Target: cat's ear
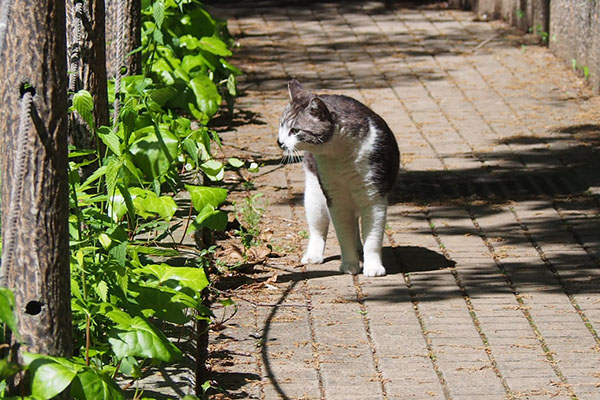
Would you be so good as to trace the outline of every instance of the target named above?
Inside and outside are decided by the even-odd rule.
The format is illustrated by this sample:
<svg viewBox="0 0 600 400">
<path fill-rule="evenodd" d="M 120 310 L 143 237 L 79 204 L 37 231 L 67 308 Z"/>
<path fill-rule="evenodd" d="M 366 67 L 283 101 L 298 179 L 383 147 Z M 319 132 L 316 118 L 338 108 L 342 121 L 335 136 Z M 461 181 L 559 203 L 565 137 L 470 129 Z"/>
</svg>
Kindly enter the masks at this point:
<svg viewBox="0 0 600 400">
<path fill-rule="evenodd" d="M 307 96 L 307 92 L 303 87 L 296 79 L 292 79 L 292 80 L 288 82 L 288 89 L 291 101 L 295 101 L 300 99 L 303 97 Z"/>
<path fill-rule="evenodd" d="M 308 111 L 309 111 L 310 115 L 321 120 L 329 119 L 329 111 L 327 107 L 323 101 L 318 97 L 314 96 L 310 101 L 307 107 Z"/>
</svg>

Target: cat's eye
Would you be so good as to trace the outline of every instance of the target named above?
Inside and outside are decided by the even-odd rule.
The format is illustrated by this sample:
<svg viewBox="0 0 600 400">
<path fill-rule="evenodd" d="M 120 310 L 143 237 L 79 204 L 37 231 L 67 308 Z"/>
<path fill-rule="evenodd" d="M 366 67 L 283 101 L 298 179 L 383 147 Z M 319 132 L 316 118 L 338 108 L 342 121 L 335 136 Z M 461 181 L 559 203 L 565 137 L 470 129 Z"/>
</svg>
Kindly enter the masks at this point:
<svg viewBox="0 0 600 400">
<path fill-rule="evenodd" d="M 296 134 L 300 132 L 301 131 L 297 128 L 291 128 L 290 131 L 290 133 L 295 135 Z"/>
</svg>

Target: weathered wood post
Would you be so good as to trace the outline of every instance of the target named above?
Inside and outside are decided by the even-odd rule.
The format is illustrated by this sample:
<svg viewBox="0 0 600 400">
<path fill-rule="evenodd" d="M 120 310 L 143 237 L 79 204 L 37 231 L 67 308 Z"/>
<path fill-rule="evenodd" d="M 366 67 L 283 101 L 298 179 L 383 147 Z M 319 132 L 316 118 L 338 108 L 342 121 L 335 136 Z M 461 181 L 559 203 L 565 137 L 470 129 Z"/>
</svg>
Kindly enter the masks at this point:
<svg viewBox="0 0 600 400">
<path fill-rule="evenodd" d="M 92 94 L 94 101 L 94 120 L 97 127 L 109 124 L 109 110 L 107 90 L 106 52 L 105 31 L 105 0 L 66 0 L 67 36 L 67 44 L 70 74 L 69 79 L 69 91 L 74 92 L 84 89 Z M 70 143 L 79 148 L 90 149 L 96 149 L 97 143 L 95 135 L 77 113 L 71 113 L 70 118 L 69 134 L 70 138 Z M 84 168 L 84 175 L 91 174 L 90 168 Z"/>
<path fill-rule="evenodd" d="M 65 0 L 0 0 L 0 8 L 13 5 L 7 20 L 5 42 L 1 53 L 0 74 L 0 123 L 3 255 L 0 272 L 3 284 L 14 291 L 18 320 L 18 326 L 22 340 L 21 350 L 52 355 L 69 356 L 72 350 L 70 297 L 67 156 L 67 78 L 65 24 Z"/>
<path fill-rule="evenodd" d="M 114 78 L 119 71 L 120 67 L 124 65 L 127 69 L 127 75 L 136 75 L 141 73 L 142 67 L 142 55 L 141 51 L 133 52 L 141 46 L 141 0 L 106 0 L 106 18 L 107 68 L 109 77 Z"/>
</svg>

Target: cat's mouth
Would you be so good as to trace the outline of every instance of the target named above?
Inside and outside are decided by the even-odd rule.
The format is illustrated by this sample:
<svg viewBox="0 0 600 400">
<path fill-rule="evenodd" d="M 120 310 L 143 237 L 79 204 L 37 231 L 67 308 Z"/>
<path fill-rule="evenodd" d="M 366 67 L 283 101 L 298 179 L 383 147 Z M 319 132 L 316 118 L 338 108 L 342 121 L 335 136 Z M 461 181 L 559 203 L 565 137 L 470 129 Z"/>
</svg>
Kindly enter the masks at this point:
<svg viewBox="0 0 600 400">
<path fill-rule="evenodd" d="M 282 150 L 287 151 L 289 150 L 287 146 L 278 138 L 277 141 L 278 146 L 282 149 Z"/>
</svg>

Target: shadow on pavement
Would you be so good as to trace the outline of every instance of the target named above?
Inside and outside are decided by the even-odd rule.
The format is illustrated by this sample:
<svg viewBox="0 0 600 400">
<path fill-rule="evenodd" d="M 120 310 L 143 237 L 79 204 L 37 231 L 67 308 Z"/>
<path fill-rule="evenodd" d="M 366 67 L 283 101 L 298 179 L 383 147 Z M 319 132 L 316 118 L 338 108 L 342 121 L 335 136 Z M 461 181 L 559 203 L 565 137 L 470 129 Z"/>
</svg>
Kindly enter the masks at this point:
<svg viewBox="0 0 600 400">
<path fill-rule="evenodd" d="M 364 51 L 367 47 L 370 56 L 376 59 L 394 58 L 398 60 L 409 58 L 417 60 L 421 57 L 439 56 L 469 51 L 480 43 L 461 31 L 447 32 L 444 40 L 418 32 L 415 38 L 407 33 L 396 34 L 391 44 L 377 33 L 361 33 L 356 36 L 327 37 L 315 44 L 303 44 L 298 38 L 322 35 L 324 31 L 307 22 L 319 21 L 337 25 L 346 25 L 346 21 L 339 19 L 339 14 L 374 15 L 389 15 L 393 12 L 417 14 L 419 8 L 447 8 L 445 1 L 387 1 L 375 2 L 353 1 L 298 1 L 250 0 L 242 4 L 235 2 L 209 2 L 212 12 L 226 19 L 251 17 L 274 23 L 267 33 L 263 22 L 257 31 L 250 27 L 239 34 L 238 38 L 252 39 L 236 52 L 236 58 L 244 60 L 244 65 L 254 65 L 252 69 L 245 70 L 243 82 L 238 87 L 243 94 L 246 90 L 259 88 L 260 92 L 279 91 L 285 88 L 288 80 L 293 77 L 301 81 L 308 89 L 331 90 L 356 89 L 356 82 L 368 84 L 369 88 L 389 87 L 390 83 L 399 83 L 414 80 L 415 74 L 407 68 L 395 68 L 387 70 L 385 79 L 377 69 L 369 66 L 352 65 L 352 78 L 344 73 L 320 73 L 317 87 L 315 87 L 315 69 L 306 66 L 326 66 L 333 70 L 344 70 L 344 62 L 352 63 L 368 57 Z M 443 80 L 445 74 L 415 65 L 414 69 L 419 78 L 426 80 Z M 507 45 L 507 41 L 501 42 L 494 41 L 494 45 L 500 46 Z M 421 44 L 424 40 L 430 43 L 424 49 Z M 286 72 L 279 68 L 280 63 L 286 65 Z M 290 16 L 294 21 L 294 26 L 288 26 Z M 301 50 L 305 45 L 306 51 Z"/>
</svg>

